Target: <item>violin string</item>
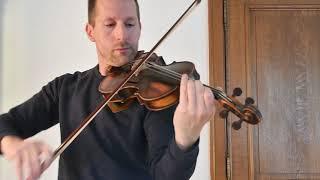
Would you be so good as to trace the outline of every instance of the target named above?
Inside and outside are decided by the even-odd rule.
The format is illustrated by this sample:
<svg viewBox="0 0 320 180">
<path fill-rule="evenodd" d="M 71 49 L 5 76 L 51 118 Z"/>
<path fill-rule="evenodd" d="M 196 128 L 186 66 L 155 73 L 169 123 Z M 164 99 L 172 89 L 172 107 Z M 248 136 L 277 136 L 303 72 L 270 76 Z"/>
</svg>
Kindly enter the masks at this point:
<svg viewBox="0 0 320 180">
<path fill-rule="evenodd" d="M 176 72 L 159 65 L 152 62 L 145 62 L 146 65 L 149 69 L 168 77 L 173 79 L 179 82 L 180 82 L 182 74 Z M 227 100 L 232 103 L 233 103 L 233 100 L 231 99 L 222 91 L 213 87 L 207 86 L 209 85 L 203 85 L 206 87 L 210 88 L 213 92 L 214 94 L 219 96 L 219 97 Z M 129 65 L 133 65 L 135 62 L 136 61 L 131 61 L 127 64 Z"/>
<path fill-rule="evenodd" d="M 162 74 L 171 78 L 179 82 L 181 78 L 182 74 L 176 72 L 151 62 L 146 62 L 147 67 L 152 70 Z M 230 102 L 233 103 L 233 102 L 230 98 L 225 95 L 225 93 L 220 90 L 217 89 L 206 85 L 203 86 L 210 88 L 213 92 L 214 93 L 220 97 L 224 99 L 226 99 Z"/>
</svg>

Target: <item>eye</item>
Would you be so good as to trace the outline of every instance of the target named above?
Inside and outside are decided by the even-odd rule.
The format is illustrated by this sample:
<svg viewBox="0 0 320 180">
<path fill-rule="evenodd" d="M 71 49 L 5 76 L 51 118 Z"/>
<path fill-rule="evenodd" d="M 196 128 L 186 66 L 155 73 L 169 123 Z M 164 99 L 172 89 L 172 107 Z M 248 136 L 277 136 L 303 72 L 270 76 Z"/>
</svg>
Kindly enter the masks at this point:
<svg viewBox="0 0 320 180">
<path fill-rule="evenodd" d="M 115 25 L 115 23 L 109 23 L 104 25 L 107 27 L 114 27 Z"/>
<path fill-rule="evenodd" d="M 125 23 L 126 27 L 134 27 L 136 25 L 133 23 L 126 23 L 126 25 Z"/>
</svg>

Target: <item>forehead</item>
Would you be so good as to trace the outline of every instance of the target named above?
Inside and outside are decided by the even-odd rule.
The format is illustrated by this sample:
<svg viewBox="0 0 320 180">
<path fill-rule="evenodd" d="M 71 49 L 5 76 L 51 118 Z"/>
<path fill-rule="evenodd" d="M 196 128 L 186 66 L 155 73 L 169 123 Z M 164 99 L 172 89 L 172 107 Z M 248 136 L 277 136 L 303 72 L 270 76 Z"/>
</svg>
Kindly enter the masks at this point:
<svg viewBox="0 0 320 180">
<path fill-rule="evenodd" d="M 136 6 L 134 0 L 97 0 L 95 11 L 96 16 L 97 16 L 101 18 L 123 18 L 121 19 L 128 18 L 138 18 Z"/>
</svg>

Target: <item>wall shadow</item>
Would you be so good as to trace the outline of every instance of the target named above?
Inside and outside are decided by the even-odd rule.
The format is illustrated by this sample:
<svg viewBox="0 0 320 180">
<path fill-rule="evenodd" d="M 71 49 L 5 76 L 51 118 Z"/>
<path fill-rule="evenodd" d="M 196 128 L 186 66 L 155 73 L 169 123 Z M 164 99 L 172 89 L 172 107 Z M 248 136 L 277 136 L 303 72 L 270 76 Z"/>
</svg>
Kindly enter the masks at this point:
<svg viewBox="0 0 320 180">
<path fill-rule="evenodd" d="M 4 23 L 4 18 L 6 11 L 6 7 L 8 0 L 1 0 L 0 3 L 0 113 L 2 110 L 3 102 L 2 104 L 3 98 L 2 99 L 3 95 L 2 89 L 3 85 L 3 60 L 4 56 L 3 55 L 3 48 L 4 44 L 3 40 L 4 34 L 3 35 Z"/>
</svg>

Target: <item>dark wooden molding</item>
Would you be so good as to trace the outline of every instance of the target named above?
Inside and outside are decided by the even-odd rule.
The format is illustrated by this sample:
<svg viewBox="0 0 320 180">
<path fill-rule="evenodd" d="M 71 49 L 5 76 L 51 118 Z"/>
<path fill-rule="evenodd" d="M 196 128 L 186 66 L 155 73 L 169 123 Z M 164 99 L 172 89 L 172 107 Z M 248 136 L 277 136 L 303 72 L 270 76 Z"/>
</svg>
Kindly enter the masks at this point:
<svg viewBox="0 0 320 180">
<path fill-rule="evenodd" d="M 216 87 L 220 87 L 225 88 L 225 70 L 224 47 L 224 42 L 223 19 L 223 1 L 219 0 L 208 0 L 208 14 L 209 48 L 209 82 L 211 86 Z M 211 179 L 214 180 L 218 179 L 221 180 L 225 180 L 226 178 L 225 146 L 226 141 L 225 132 L 225 121 L 217 116 L 210 122 L 210 167 Z"/>
</svg>

